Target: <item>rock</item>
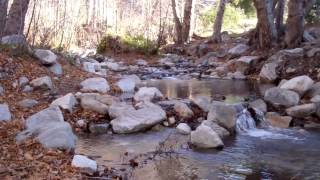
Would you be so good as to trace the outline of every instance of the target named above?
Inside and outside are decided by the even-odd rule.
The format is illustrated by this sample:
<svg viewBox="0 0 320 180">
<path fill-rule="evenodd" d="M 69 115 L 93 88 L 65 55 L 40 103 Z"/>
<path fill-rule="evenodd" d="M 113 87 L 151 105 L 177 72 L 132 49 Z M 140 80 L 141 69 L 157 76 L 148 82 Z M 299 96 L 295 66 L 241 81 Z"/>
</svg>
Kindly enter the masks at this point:
<svg viewBox="0 0 320 180">
<path fill-rule="evenodd" d="M 178 132 L 181 134 L 185 135 L 189 135 L 191 133 L 191 129 L 189 125 L 185 123 L 181 123 L 176 127 Z"/>
<path fill-rule="evenodd" d="M 278 64 L 279 63 L 272 62 L 270 63 L 268 63 L 264 64 L 260 72 L 259 76 L 262 81 L 267 82 L 273 82 L 278 78 L 278 74 L 276 68 L 277 70 Z"/>
<path fill-rule="evenodd" d="M 182 118 L 183 119 L 185 119 L 192 118 L 194 115 L 193 111 L 184 103 L 180 102 L 176 102 L 174 105 L 174 109 L 178 116 Z"/>
<path fill-rule="evenodd" d="M 18 105 L 23 108 L 31 108 L 37 105 L 39 102 L 33 99 L 25 99 L 23 100 L 18 102 Z"/>
<path fill-rule="evenodd" d="M 76 126 L 79 128 L 81 128 L 85 129 L 87 125 L 87 124 L 86 120 L 82 119 L 81 119 L 76 122 Z"/>
<path fill-rule="evenodd" d="M 215 123 L 216 122 L 206 120 L 202 122 L 201 125 L 204 125 L 209 127 L 214 131 L 221 137 L 219 138 L 224 138 L 230 136 L 230 133 L 224 128 Z"/>
<path fill-rule="evenodd" d="M 90 98 L 98 101 L 106 105 L 110 106 L 114 104 L 115 103 L 121 102 L 119 101 L 121 100 L 117 97 L 116 97 L 109 95 L 106 94 L 102 95 L 95 93 L 82 93 L 78 94 L 78 92 L 76 95 L 78 99 L 82 100 L 84 98 Z"/>
<path fill-rule="evenodd" d="M 300 98 L 298 94 L 296 92 L 288 90 L 275 87 L 268 89 L 265 93 L 264 100 L 270 103 L 274 106 L 279 106 L 279 105 L 283 106 L 288 107 L 294 106 L 298 104 L 300 100 Z"/>
<path fill-rule="evenodd" d="M 297 48 L 293 49 L 287 49 L 279 51 L 278 53 L 284 56 L 291 58 L 302 58 L 304 55 L 304 49 L 302 48 Z"/>
<path fill-rule="evenodd" d="M 257 109 L 262 112 L 265 113 L 267 112 L 267 104 L 263 101 L 265 100 L 259 99 L 258 99 L 254 101 L 249 103 L 249 107 L 252 108 Z"/>
<path fill-rule="evenodd" d="M 26 86 L 29 82 L 29 79 L 27 77 L 23 76 L 19 78 L 18 83 L 19 81 L 19 86 L 22 87 Z"/>
<path fill-rule="evenodd" d="M 52 51 L 43 49 L 35 49 L 34 54 L 36 58 L 40 60 L 40 62 L 44 65 L 52 65 L 56 63 L 57 63 L 57 57 Z"/>
<path fill-rule="evenodd" d="M 83 62 L 82 67 L 83 70 L 90 73 L 95 73 L 96 69 L 95 68 L 95 63 L 89 62 Z"/>
<path fill-rule="evenodd" d="M 120 90 L 123 92 L 134 92 L 136 85 L 136 83 L 134 79 L 126 77 L 123 78 L 115 84 L 120 88 Z"/>
<path fill-rule="evenodd" d="M 136 109 L 131 105 L 129 105 L 123 102 L 119 103 L 112 104 L 109 108 L 109 116 L 113 119 L 119 117 L 119 116 L 127 111 L 133 111 Z"/>
<path fill-rule="evenodd" d="M 70 124 L 64 121 L 63 115 L 60 109 L 56 106 L 50 107 L 39 112 L 27 118 L 26 123 L 26 129 L 17 135 L 16 139 L 18 143 L 30 137 L 35 137 L 43 146 L 47 148 L 60 149 L 70 150 L 75 148 L 76 141 L 76 137 L 73 133 Z"/>
<path fill-rule="evenodd" d="M 156 99 L 160 99 L 163 98 L 163 95 L 157 88 L 153 87 L 141 87 L 138 92 L 134 95 L 134 100 L 137 101 L 151 101 Z"/>
<path fill-rule="evenodd" d="M 3 121 L 11 121 L 11 114 L 9 108 L 10 107 L 6 104 L 0 104 L 0 122 Z"/>
<path fill-rule="evenodd" d="M 31 86 L 27 85 L 23 88 L 22 92 L 27 93 L 29 93 L 33 91 L 33 88 Z"/>
<path fill-rule="evenodd" d="M 81 84 L 80 84 L 82 88 L 81 89 L 82 92 L 94 92 L 107 93 L 110 89 L 110 87 L 107 81 L 103 78 L 98 77 L 96 78 L 89 78 L 81 82 Z"/>
<path fill-rule="evenodd" d="M 221 103 L 217 103 L 212 105 L 208 114 L 207 119 L 207 120 L 212 121 L 225 128 L 232 133 L 234 132 L 236 125 L 237 113 L 236 109 L 232 106 L 230 105 L 226 105 Z"/>
<path fill-rule="evenodd" d="M 244 73 L 242 74 L 247 74 L 251 67 L 255 66 L 255 65 L 259 59 L 259 57 L 257 56 L 242 56 L 242 57 L 238 59 L 235 63 L 237 71 Z"/>
<path fill-rule="evenodd" d="M 48 67 L 51 72 L 58 76 L 64 75 L 63 74 L 63 70 L 61 64 L 57 63 L 54 64 L 49 67 Z"/>
<path fill-rule="evenodd" d="M 320 48 L 313 48 L 307 52 L 307 57 L 311 58 L 312 57 L 317 56 L 319 54 L 320 56 Z"/>
<path fill-rule="evenodd" d="M 237 71 L 231 74 L 229 75 L 231 75 L 230 78 L 232 79 L 241 80 L 245 80 L 246 78 L 246 76 L 241 72 Z"/>
<path fill-rule="evenodd" d="M 303 118 L 311 115 L 316 112 L 316 105 L 312 103 L 311 104 L 307 104 L 295 106 L 290 108 L 286 109 L 286 113 L 290 116 L 298 118 Z"/>
<path fill-rule="evenodd" d="M 103 62 L 105 63 L 100 63 L 102 64 L 102 68 L 106 68 L 111 70 L 114 71 L 120 71 L 121 69 L 119 64 L 118 63 L 110 62 Z"/>
<path fill-rule="evenodd" d="M 51 78 L 49 76 L 45 76 L 43 77 L 42 77 L 32 80 L 30 84 L 36 89 L 45 90 L 52 90 L 53 88 L 53 84 Z"/>
<path fill-rule="evenodd" d="M 301 96 L 305 94 L 305 92 L 306 92 L 311 89 L 314 83 L 314 82 L 310 77 L 306 76 L 299 76 L 294 78 L 293 78 L 284 83 L 280 88 L 294 91 L 301 95 Z"/>
<path fill-rule="evenodd" d="M 62 97 L 57 99 L 51 103 L 51 106 L 58 106 L 62 109 L 67 110 L 71 113 L 72 113 L 73 109 L 77 103 L 77 101 L 75 97 L 72 93 L 70 93 Z"/>
<path fill-rule="evenodd" d="M 4 95 L 5 91 L 5 90 L 0 84 L 0 96 Z"/>
<path fill-rule="evenodd" d="M 136 60 L 136 65 L 141 66 L 147 66 L 148 64 L 145 60 L 141 59 L 137 59 L 139 60 Z"/>
<path fill-rule="evenodd" d="M 169 125 L 173 125 L 177 122 L 176 121 L 175 117 L 170 117 L 168 120 Z"/>
<path fill-rule="evenodd" d="M 303 40 L 306 42 L 310 42 L 315 40 L 315 39 L 308 31 L 304 31 L 303 36 Z"/>
<path fill-rule="evenodd" d="M 96 161 L 92 160 L 85 156 L 81 155 L 76 155 L 73 157 L 72 164 L 71 162 L 72 167 L 79 168 L 87 172 L 92 173 L 96 172 L 98 167 Z"/>
<path fill-rule="evenodd" d="M 218 134 L 215 132 L 209 127 L 205 125 L 200 125 L 196 130 L 191 132 L 191 143 L 195 146 L 199 148 L 220 148 L 224 146 L 224 145 Z"/>
<path fill-rule="evenodd" d="M 313 98 L 311 97 L 313 97 L 317 95 L 320 95 L 320 82 L 316 82 L 318 83 L 313 84 L 311 88 L 307 92 L 305 95 L 305 96 Z"/>
<path fill-rule="evenodd" d="M 283 128 L 287 128 L 289 127 L 292 120 L 292 117 L 288 116 L 282 116 L 276 113 L 272 112 L 268 112 L 266 115 L 266 119 L 268 123 L 269 122 L 273 127 Z"/>
<path fill-rule="evenodd" d="M 7 35 L 9 36 L 5 36 L 1 38 L 1 44 L 8 45 L 15 45 L 13 46 L 26 45 L 27 43 L 27 42 L 24 36 L 22 35 Z"/>
<path fill-rule="evenodd" d="M 320 95 L 317 95 L 313 97 L 310 101 L 313 103 L 320 103 Z"/>
<path fill-rule="evenodd" d="M 135 110 L 129 110 L 125 111 L 119 116 L 115 119 L 111 121 L 111 124 L 114 132 L 122 134 L 132 133 L 141 131 L 151 127 L 159 123 L 160 123 L 166 119 L 166 112 L 162 110 L 160 106 L 153 104 L 149 102 L 145 102 L 142 107 L 141 109 Z"/>
<path fill-rule="evenodd" d="M 239 56 L 246 52 L 248 50 L 249 50 L 250 47 L 244 44 L 239 44 L 229 50 L 228 53 L 233 56 Z"/>
<path fill-rule="evenodd" d="M 81 107 L 85 110 L 87 110 L 99 113 L 103 115 L 109 114 L 108 113 L 108 106 L 100 102 L 99 101 L 92 98 L 86 97 L 88 98 L 81 98 Z"/>
<path fill-rule="evenodd" d="M 199 108 L 205 112 L 209 112 L 210 108 L 211 100 L 209 97 L 205 96 L 197 96 L 192 99 L 192 103 L 196 104 Z"/>
<path fill-rule="evenodd" d="M 110 125 L 106 123 L 102 124 L 96 124 L 92 123 L 89 125 L 89 129 L 91 133 L 96 134 L 106 134 L 108 130 L 109 126 Z"/>
<path fill-rule="evenodd" d="M 287 82 L 289 80 L 283 79 L 279 82 L 279 83 L 277 87 L 279 87 L 280 88 L 283 84 Z"/>
</svg>

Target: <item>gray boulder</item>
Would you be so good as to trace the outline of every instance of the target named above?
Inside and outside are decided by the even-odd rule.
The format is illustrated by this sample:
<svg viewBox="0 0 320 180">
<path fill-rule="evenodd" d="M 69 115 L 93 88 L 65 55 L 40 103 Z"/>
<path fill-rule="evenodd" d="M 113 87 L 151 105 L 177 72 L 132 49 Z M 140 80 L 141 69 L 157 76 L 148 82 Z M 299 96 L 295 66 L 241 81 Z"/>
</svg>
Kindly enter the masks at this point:
<svg viewBox="0 0 320 180">
<path fill-rule="evenodd" d="M 53 101 L 51 104 L 51 106 L 58 106 L 62 109 L 67 110 L 71 113 L 73 110 L 73 109 L 77 103 L 77 101 L 75 97 L 72 93 L 70 93 L 66 95 Z"/>
<path fill-rule="evenodd" d="M 221 103 L 217 103 L 212 105 L 207 117 L 207 120 L 212 121 L 225 128 L 232 133 L 234 132 L 236 125 L 237 116 L 237 112 L 235 108 L 234 107 L 230 105 L 226 105 Z"/>
<path fill-rule="evenodd" d="M 85 80 L 81 82 L 81 91 L 84 92 L 94 92 L 107 93 L 110 89 L 110 87 L 106 79 L 98 77 L 96 78 L 90 78 Z"/>
<path fill-rule="evenodd" d="M 59 149 L 64 149 L 69 150 L 75 148 L 76 138 L 72 131 L 70 124 L 64 121 L 63 115 L 60 109 L 56 107 L 50 107 L 35 114 L 29 117 L 26 121 L 26 130 L 18 134 L 16 138 L 18 143 L 26 139 L 31 137 L 35 137 L 44 147 L 48 148 Z"/>
<path fill-rule="evenodd" d="M 305 92 L 306 92 L 311 89 L 314 83 L 314 82 L 310 77 L 303 75 L 305 76 L 299 76 L 291 79 L 285 82 L 285 83 L 280 86 L 280 88 L 294 91 L 301 95 L 301 96 L 305 94 Z"/>
<path fill-rule="evenodd" d="M 271 126 L 281 128 L 287 128 L 289 127 L 292 120 L 292 117 L 288 116 L 282 116 L 274 112 L 268 112 L 266 115 L 266 120 Z"/>
<path fill-rule="evenodd" d="M 120 102 L 112 104 L 109 108 L 109 115 L 112 119 L 116 118 L 120 116 L 127 111 L 133 111 L 136 109 L 131 105 L 129 105 L 124 102 Z"/>
<path fill-rule="evenodd" d="M 291 107 L 296 105 L 299 103 L 300 99 L 299 94 L 296 93 L 296 92 L 288 90 L 275 87 L 273 88 L 271 88 L 266 91 L 264 96 L 264 100 L 270 103 L 274 106 L 279 106 L 279 105 L 287 107 Z"/>
<path fill-rule="evenodd" d="M 61 64 L 57 63 L 54 64 L 47 68 L 49 69 L 49 70 L 57 76 L 59 76 L 63 75 L 63 70 Z"/>
<path fill-rule="evenodd" d="M 286 113 L 290 116 L 298 118 L 303 118 L 311 115 L 316 112 L 316 105 L 312 103 L 311 104 L 307 104 L 295 106 L 290 108 L 286 109 Z"/>
<path fill-rule="evenodd" d="M 268 63 L 264 64 L 260 72 L 259 76 L 262 81 L 267 82 L 274 82 L 278 77 L 277 69 L 278 65 L 278 63 L 274 62 L 270 62 L 272 63 Z"/>
<path fill-rule="evenodd" d="M 34 54 L 37 59 L 44 65 L 52 65 L 56 63 L 57 63 L 57 57 L 52 51 L 43 49 L 35 49 Z"/>
<path fill-rule="evenodd" d="M 126 76 L 120 80 L 116 83 L 117 87 L 123 92 L 134 92 L 137 82 L 138 84 L 141 81 L 140 78 L 134 75 L 129 75 L 131 76 Z"/>
<path fill-rule="evenodd" d="M 205 96 L 197 96 L 193 98 L 192 101 L 195 104 L 202 110 L 205 112 L 209 112 L 210 108 L 211 100 L 209 97 Z"/>
<path fill-rule="evenodd" d="M 157 88 L 153 87 L 141 87 L 138 91 L 134 96 L 134 100 L 137 101 L 151 101 L 155 99 L 159 99 L 163 98 L 163 95 Z"/>
<path fill-rule="evenodd" d="M 33 91 L 33 88 L 31 86 L 27 85 L 22 89 L 22 92 L 27 93 L 29 93 Z"/>
<path fill-rule="evenodd" d="M 217 133 L 209 127 L 205 125 L 200 125 L 196 130 L 191 132 L 191 144 L 199 148 L 219 148 L 224 146 L 224 145 L 221 139 Z"/>
<path fill-rule="evenodd" d="M 83 109 L 99 113 L 103 115 L 109 114 L 108 113 L 108 106 L 100 102 L 99 101 L 92 98 L 86 97 L 88 98 L 81 98 L 81 106 Z"/>
<path fill-rule="evenodd" d="M 31 108 L 37 105 L 39 102 L 33 99 L 25 99 L 23 100 L 18 102 L 18 105 L 23 108 Z"/>
<path fill-rule="evenodd" d="M 263 101 L 265 100 L 259 99 L 256 100 L 249 103 L 249 107 L 252 108 L 257 109 L 262 112 L 265 113 L 267 112 L 267 104 Z"/>
<path fill-rule="evenodd" d="M 205 125 L 209 127 L 214 131 L 221 137 L 219 138 L 224 138 L 230 136 L 230 133 L 224 128 L 215 123 L 216 122 L 206 120 L 204 121 L 200 124 Z"/>
<path fill-rule="evenodd" d="M 35 88 L 33 89 L 48 90 L 52 90 L 53 88 L 53 84 L 51 78 L 49 76 L 45 76 L 43 77 L 42 77 L 35 79 L 30 82 L 31 86 Z"/>
<path fill-rule="evenodd" d="M 257 56 L 242 56 L 242 57 L 238 59 L 235 63 L 237 71 L 242 72 L 244 74 L 246 74 L 250 69 L 252 67 L 256 64 L 259 59 L 259 57 Z"/>
<path fill-rule="evenodd" d="M 23 45 L 27 44 L 25 37 L 22 35 L 7 35 L 9 36 L 5 36 L 1 38 L 1 44 L 6 45 L 14 45 L 16 46 Z"/>
<path fill-rule="evenodd" d="M 184 103 L 180 102 L 176 102 L 174 105 L 174 109 L 178 116 L 182 118 L 183 119 L 185 119 L 192 118 L 194 115 L 193 111 Z"/>
<path fill-rule="evenodd" d="M 239 44 L 229 50 L 228 53 L 233 56 L 239 56 L 246 52 L 248 50 L 249 50 L 250 47 L 245 44 Z"/>
<path fill-rule="evenodd" d="M 313 84 L 309 91 L 304 95 L 311 98 L 317 96 L 315 95 L 320 95 L 320 82 L 316 82 L 318 83 Z"/>
<path fill-rule="evenodd" d="M 0 121 L 10 121 L 11 119 L 11 114 L 9 108 L 10 107 L 6 104 L 0 104 Z"/>
<path fill-rule="evenodd" d="M 191 129 L 189 125 L 185 123 L 180 123 L 176 128 L 179 133 L 185 135 L 189 135 L 191 133 Z"/>
<path fill-rule="evenodd" d="M 26 86 L 29 82 L 29 79 L 27 77 L 23 76 L 19 78 L 18 83 L 19 81 L 19 86 L 22 87 Z"/>
<path fill-rule="evenodd" d="M 133 133 L 141 131 L 151 127 L 159 123 L 160 123 L 166 119 L 166 112 L 162 110 L 160 106 L 153 104 L 149 102 L 145 102 L 142 106 L 142 108 L 137 110 L 128 110 L 126 111 L 115 119 L 111 121 L 111 124 L 114 132 L 121 134 Z"/>
<path fill-rule="evenodd" d="M 92 160 L 85 156 L 81 155 L 75 155 L 73 158 L 71 163 L 72 167 L 79 168 L 83 171 L 88 173 L 91 174 L 97 171 L 98 170 L 98 166 L 96 161 Z"/>
</svg>

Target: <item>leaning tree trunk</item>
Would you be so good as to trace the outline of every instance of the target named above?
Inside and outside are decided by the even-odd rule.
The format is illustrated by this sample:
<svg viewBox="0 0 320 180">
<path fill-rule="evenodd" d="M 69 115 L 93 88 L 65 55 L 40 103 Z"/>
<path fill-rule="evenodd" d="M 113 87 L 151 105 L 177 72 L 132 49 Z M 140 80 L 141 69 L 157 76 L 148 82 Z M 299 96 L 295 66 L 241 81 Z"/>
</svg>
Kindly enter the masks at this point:
<svg viewBox="0 0 320 180">
<path fill-rule="evenodd" d="M 7 12 L 8 4 L 8 0 L 0 0 L 0 38 L 1 38 L 3 33 L 6 21 Z"/>
<path fill-rule="evenodd" d="M 285 35 L 285 42 L 287 46 L 287 47 L 292 48 L 297 47 L 302 42 L 304 29 L 304 17 L 305 11 L 304 2 L 301 0 L 290 0 L 288 4 L 288 9 L 289 9 Z"/>
<path fill-rule="evenodd" d="M 220 0 L 219 6 L 216 17 L 214 25 L 214 33 L 213 31 L 212 41 L 216 43 L 220 43 L 222 41 L 221 36 L 221 32 L 223 21 L 224 14 L 225 8 L 227 1 L 228 0 Z"/>
<path fill-rule="evenodd" d="M 254 0 L 254 4 L 255 8 L 256 8 L 258 21 L 256 29 L 256 36 L 253 38 L 256 38 L 256 42 L 258 43 L 258 48 L 263 49 L 271 47 L 272 43 L 276 40 L 277 40 L 277 33 L 274 21 L 273 8 L 273 0 Z"/>
<path fill-rule="evenodd" d="M 30 0 L 14 0 L 11 6 L 6 23 L 4 33 L 4 35 L 23 34 L 25 22 L 25 18 Z"/>
<path fill-rule="evenodd" d="M 191 24 L 192 22 L 194 6 L 194 1 L 196 0 L 186 0 L 185 3 L 184 9 L 183 26 L 183 41 L 186 42 L 190 40 L 193 33 L 192 32 Z"/>
<path fill-rule="evenodd" d="M 175 25 L 176 37 L 175 42 L 178 44 L 183 44 L 183 27 L 181 22 L 178 16 L 176 0 L 172 0 L 171 3 L 172 1 L 172 8 L 174 20 Z"/>
</svg>

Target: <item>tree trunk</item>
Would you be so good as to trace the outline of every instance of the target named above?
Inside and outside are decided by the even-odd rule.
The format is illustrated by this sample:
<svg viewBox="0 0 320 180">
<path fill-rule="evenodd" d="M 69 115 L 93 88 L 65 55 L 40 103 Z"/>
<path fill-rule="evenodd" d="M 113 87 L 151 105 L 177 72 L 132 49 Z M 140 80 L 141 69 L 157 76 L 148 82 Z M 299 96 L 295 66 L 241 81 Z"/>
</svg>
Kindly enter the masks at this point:
<svg viewBox="0 0 320 180">
<path fill-rule="evenodd" d="M 30 0 L 14 0 L 11 6 L 6 23 L 4 33 L 4 35 L 23 34 L 25 22 L 25 18 Z"/>
<path fill-rule="evenodd" d="M 186 42 L 190 40 L 193 33 L 192 32 L 191 23 L 193 18 L 194 2 L 196 0 L 186 0 L 185 3 L 184 9 L 183 26 L 183 41 Z"/>
<path fill-rule="evenodd" d="M 228 0 L 220 0 L 219 6 L 216 17 L 214 25 L 214 33 L 213 31 L 212 41 L 216 43 L 220 43 L 222 41 L 221 36 L 221 32 L 223 21 L 224 14 L 225 8 L 227 1 Z"/>
<path fill-rule="evenodd" d="M 273 0 L 254 0 L 254 4 L 255 8 L 256 8 L 258 21 L 256 29 L 256 36 L 258 44 L 258 48 L 262 49 L 271 47 L 272 43 L 277 39 L 277 33 L 274 21 L 273 8 Z"/>
<path fill-rule="evenodd" d="M 287 47 L 292 48 L 296 47 L 302 42 L 303 36 L 304 26 L 304 22 L 305 6 L 303 1 L 301 0 L 290 0 L 288 4 L 288 9 L 289 9 L 287 22 L 285 36 L 285 42 L 287 46 Z"/>
<path fill-rule="evenodd" d="M 175 42 L 178 44 L 182 44 L 183 42 L 183 29 L 182 31 L 183 27 L 182 24 L 178 16 L 177 9 L 176 0 L 171 0 L 172 6 L 173 15 L 175 24 L 176 36 Z"/>
<path fill-rule="evenodd" d="M 286 0 L 278 0 L 275 14 L 275 19 L 277 32 L 279 37 L 283 35 L 284 32 L 283 31 L 284 27 L 283 22 L 284 12 L 285 8 Z"/>
<path fill-rule="evenodd" d="M 7 12 L 8 4 L 8 0 L 0 0 L 0 38 L 1 38 L 3 33 L 6 21 Z"/>
</svg>

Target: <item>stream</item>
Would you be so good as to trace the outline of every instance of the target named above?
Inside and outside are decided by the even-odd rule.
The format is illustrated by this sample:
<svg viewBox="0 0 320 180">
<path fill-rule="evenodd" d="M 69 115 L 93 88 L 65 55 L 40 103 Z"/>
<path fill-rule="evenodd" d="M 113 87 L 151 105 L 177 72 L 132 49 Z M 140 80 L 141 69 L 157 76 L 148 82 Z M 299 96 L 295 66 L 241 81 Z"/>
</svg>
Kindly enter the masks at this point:
<svg viewBox="0 0 320 180">
<path fill-rule="evenodd" d="M 295 129 L 279 129 L 267 127 L 263 129 L 253 128 L 224 140 L 225 146 L 223 150 L 199 150 L 190 148 L 188 144 L 188 136 L 178 134 L 174 128 L 163 128 L 159 130 L 152 130 L 142 133 L 127 135 L 111 135 L 107 134 L 98 136 L 88 134 L 78 135 L 79 139 L 76 150 L 76 154 L 84 154 L 96 160 L 101 167 L 112 167 L 118 171 L 124 177 L 130 179 L 145 180 L 198 179 L 284 179 L 320 179 L 320 157 L 319 153 L 320 145 L 320 131 L 310 131 Z M 156 87 L 168 98 L 187 98 L 191 99 L 197 95 L 213 97 L 217 95 L 223 95 L 227 103 L 240 102 L 247 98 L 258 95 L 263 89 L 245 81 L 218 80 L 202 81 L 156 80 L 158 81 L 147 81 L 145 85 Z M 132 169 L 129 162 L 136 162 L 138 166 Z"/>
</svg>

